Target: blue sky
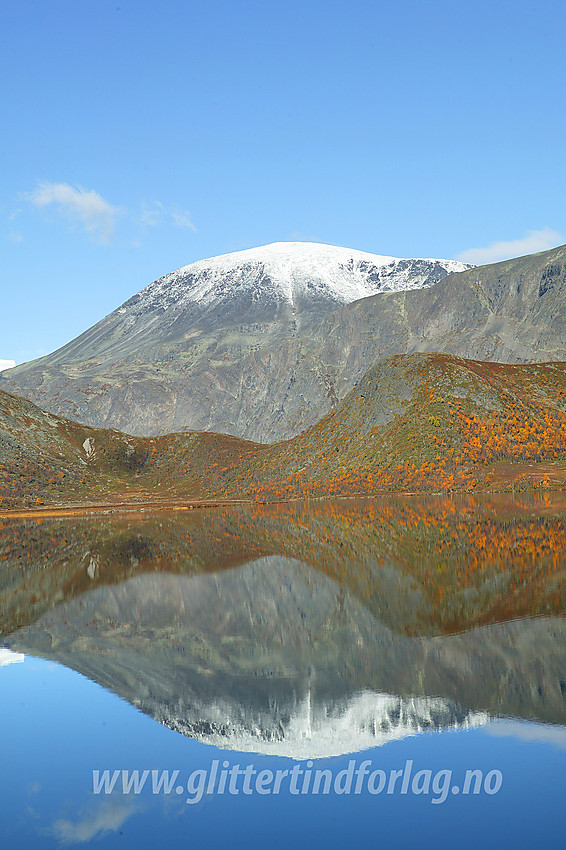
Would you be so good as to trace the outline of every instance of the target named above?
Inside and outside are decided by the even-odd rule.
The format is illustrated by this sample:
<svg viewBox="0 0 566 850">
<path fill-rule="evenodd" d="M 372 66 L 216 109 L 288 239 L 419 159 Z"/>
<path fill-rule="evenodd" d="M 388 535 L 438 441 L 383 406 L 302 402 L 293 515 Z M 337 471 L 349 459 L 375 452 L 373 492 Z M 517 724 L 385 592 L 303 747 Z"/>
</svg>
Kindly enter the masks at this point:
<svg viewBox="0 0 566 850">
<path fill-rule="evenodd" d="M 70 340 L 157 277 L 194 260 L 275 241 L 314 240 L 395 256 L 461 257 L 481 262 L 543 249 L 566 241 L 565 167 L 566 5 L 560 0 L 542 2 L 463 0 L 378 0 L 358 2 L 181 0 L 3 0 L 0 12 L 2 71 L 2 186 L 0 196 L 0 358 L 22 362 L 50 351 Z"/>
</svg>

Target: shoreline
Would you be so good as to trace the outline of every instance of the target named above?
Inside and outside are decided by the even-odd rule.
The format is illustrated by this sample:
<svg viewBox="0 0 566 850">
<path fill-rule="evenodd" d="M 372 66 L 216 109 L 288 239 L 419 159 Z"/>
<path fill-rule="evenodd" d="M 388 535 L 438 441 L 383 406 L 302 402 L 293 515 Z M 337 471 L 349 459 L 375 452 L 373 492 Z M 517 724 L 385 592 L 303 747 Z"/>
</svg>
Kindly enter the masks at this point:
<svg viewBox="0 0 566 850">
<path fill-rule="evenodd" d="M 145 502 L 130 502 L 92 503 L 44 506 L 35 508 L 18 508 L 7 511 L 0 511 L 0 519 L 20 519 L 29 518 L 82 516 L 155 511 L 173 511 L 196 510 L 221 507 L 242 504 L 253 504 L 253 500 L 229 500 L 215 499 L 210 501 L 196 500 L 187 501 L 177 500 L 168 502 L 149 500 Z"/>
<path fill-rule="evenodd" d="M 433 498 L 444 497 L 457 498 L 527 494 L 540 495 L 557 495 L 565 492 L 565 487 L 543 488 L 528 487 L 523 489 L 494 488 L 484 489 L 443 491 L 385 491 L 369 493 L 365 492 L 342 494 L 292 496 L 276 499 L 225 498 L 184 500 L 183 499 L 157 500 L 150 498 L 146 501 L 117 501 L 79 504 L 75 503 L 0 510 L 0 520 L 17 519 L 31 519 L 97 516 L 111 514 L 128 514 L 171 511 L 176 512 L 247 505 L 268 506 L 298 502 L 324 502 L 336 500 L 347 500 L 397 498 Z"/>
</svg>

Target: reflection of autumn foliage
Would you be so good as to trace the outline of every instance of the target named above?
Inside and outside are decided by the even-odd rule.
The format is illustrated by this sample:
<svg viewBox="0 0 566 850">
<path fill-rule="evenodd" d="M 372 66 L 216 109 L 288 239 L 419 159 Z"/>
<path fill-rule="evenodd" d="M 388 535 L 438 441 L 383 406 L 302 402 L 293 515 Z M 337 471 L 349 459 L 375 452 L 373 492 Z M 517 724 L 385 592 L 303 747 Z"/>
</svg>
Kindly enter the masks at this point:
<svg viewBox="0 0 566 850">
<path fill-rule="evenodd" d="M 0 629 L 22 625 L 31 612 L 38 616 L 46 607 L 101 584 L 113 583 L 147 572 L 170 572 L 191 575 L 237 566 L 272 554 L 292 558 L 327 576 L 393 630 L 411 635 L 453 633 L 481 625 L 527 616 L 566 613 L 566 505 L 557 505 L 552 495 L 533 496 L 524 507 L 504 495 L 487 502 L 473 496 L 355 500 L 337 500 L 285 503 L 132 518 L 26 521 L 8 521 L 0 531 Z M 92 557 L 99 566 L 95 576 L 86 572 Z"/>
<path fill-rule="evenodd" d="M 421 563 L 419 570 L 423 584 L 437 605 L 435 620 L 443 631 L 461 631 L 463 618 L 469 624 L 470 609 L 480 604 L 481 610 L 474 611 L 474 624 L 483 624 L 536 614 L 564 613 L 566 602 L 566 553 L 566 525 L 562 517 L 518 517 L 503 519 L 487 516 L 478 516 L 475 510 L 459 505 L 456 514 L 442 512 L 434 521 L 428 515 L 411 520 L 434 529 L 427 563 Z M 413 561 L 411 571 L 414 575 L 417 564 Z M 468 595 L 471 591 L 474 599 L 471 606 Z"/>
<path fill-rule="evenodd" d="M 515 512 L 503 519 L 499 518 L 506 504 L 479 504 L 471 498 L 465 499 L 438 498 L 424 501 L 412 499 L 354 504 L 349 508 L 341 502 L 335 512 L 310 515 L 291 505 L 279 515 L 288 523 L 301 528 L 303 538 L 315 526 L 320 537 L 312 540 L 317 567 L 352 589 L 370 607 L 383 605 L 379 595 L 383 588 L 382 577 L 376 566 L 393 566 L 405 577 L 399 592 L 408 599 L 405 618 L 395 626 L 411 634 L 457 632 L 478 625 L 538 614 L 566 613 L 566 523 L 562 516 L 524 516 Z M 421 598 L 418 612 L 411 613 L 410 599 L 416 592 Z"/>
</svg>

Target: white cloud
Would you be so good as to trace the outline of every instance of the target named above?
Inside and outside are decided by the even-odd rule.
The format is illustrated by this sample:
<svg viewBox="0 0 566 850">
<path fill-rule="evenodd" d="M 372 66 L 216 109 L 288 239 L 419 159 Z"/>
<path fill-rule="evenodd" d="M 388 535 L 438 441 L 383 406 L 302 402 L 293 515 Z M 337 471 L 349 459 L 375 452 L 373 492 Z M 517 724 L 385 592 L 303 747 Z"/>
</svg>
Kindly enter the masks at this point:
<svg viewBox="0 0 566 850">
<path fill-rule="evenodd" d="M 143 246 L 145 234 L 148 228 L 163 227 L 170 227 L 172 223 L 176 227 L 183 228 L 187 228 L 196 233 L 197 229 L 192 220 L 190 212 L 177 205 L 167 205 L 160 201 L 155 199 L 151 201 L 143 201 L 137 216 L 138 223 L 141 227 L 138 234 L 131 243 L 132 247 L 139 248 Z"/>
<path fill-rule="evenodd" d="M 164 210 L 164 205 L 159 201 L 155 201 L 150 205 L 146 203 L 142 203 L 142 211 L 140 215 L 140 220 L 143 225 L 153 227 L 159 224 L 162 218 Z"/>
<path fill-rule="evenodd" d="M 145 227 L 154 227 L 170 221 L 177 227 L 186 228 L 196 232 L 197 229 L 192 220 L 191 213 L 176 205 L 168 206 L 157 200 L 155 200 L 150 203 L 142 202 L 141 211 L 139 218 L 140 223 Z"/>
<path fill-rule="evenodd" d="M 111 832 L 116 832 L 122 827 L 126 820 L 139 810 L 139 806 L 131 800 L 116 800 L 111 798 L 102 802 L 96 809 L 86 812 L 81 819 L 74 821 L 62 818 L 56 821 L 48 832 L 65 845 L 71 845 L 89 842 L 94 838 L 100 838 Z"/>
<path fill-rule="evenodd" d="M 561 244 L 565 241 L 561 234 L 547 227 L 541 230 L 530 230 L 524 238 L 515 240 L 494 242 L 490 246 L 469 249 L 456 256 L 458 261 L 479 265 L 498 262 L 507 259 L 548 250 Z"/>
<path fill-rule="evenodd" d="M 4 370 L 12 368 L 16 366 L 16 361 L 14 360 L 4 359 L 0 359 L 0 373 Z"/>
<path fill-rule="evenodd" d="M 12 230 L 11 230 L 8 237 L 10 241 L 16 244 L 23 242 L 24 238 L 22 234 L 19 232 Z"/>
<path fill-rule="evenodd" d="M 158 200 L 142 202 L 138 209 L 122 209 L 112 205 L 93 190 L 87 190 L 64 183 L 41 182 L 34 191 L 23 196 L 28 201 L 40 209 L 51 207 L 72 223 L 80 225 L 92 236 L 104 242 L 109 242 L 113 236 L 117 217 L 122 214 L 142 228 L 142 233 L 148 228 L 166 225 L 197 230 L 190 212 L 177 205 L 167 205 Z M 15 243 L 23 240 L 22 235 L 14 230 L 8 236 Z M 138 236 L 133 246 L 137 247 L 141 242 Z"/>
<path fill-rule="evenodd" d="M 59 212 L 71 220 L 80 223 L 88 233 L 106 242 L 110 241 L 114 232 L 115 220 L 120 211 L 105 200 L 94 190 L 88 191 L 80 187 L 74 187 L 64 183 L 55 183 L 43 182 L 31 193 L 27 197 L 37 208 L 43 208 L 53 204 Z"/>
<path fill-rule="evenodd" d="M 191 213 L 178 207 L 174 207 L 171 212 L 171 216 L 176 227 L 184 227 L 196 232 L 197 229 L 192 220 Z"/>
</svg>

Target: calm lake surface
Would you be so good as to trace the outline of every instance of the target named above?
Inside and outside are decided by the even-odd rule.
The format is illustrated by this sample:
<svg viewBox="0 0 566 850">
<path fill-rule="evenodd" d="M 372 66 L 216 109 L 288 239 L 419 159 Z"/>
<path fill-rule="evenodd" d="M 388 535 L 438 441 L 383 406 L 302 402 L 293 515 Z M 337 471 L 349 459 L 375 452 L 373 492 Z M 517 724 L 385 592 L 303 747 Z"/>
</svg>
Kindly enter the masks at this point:
<svg viewBox="0 0 566 850">
<path fill-rule="evenodd" d="M 566 502 L 560 495 L 530 495 L 517 497 L 344 500 L 242 508 L 100 516 L 86 519 L 0 520 L 0 738 L 1 745 L 0 846 L 8 848 L 96 847 L 139 848 L 548 847 L 566 846 Z"/>
</svg>

